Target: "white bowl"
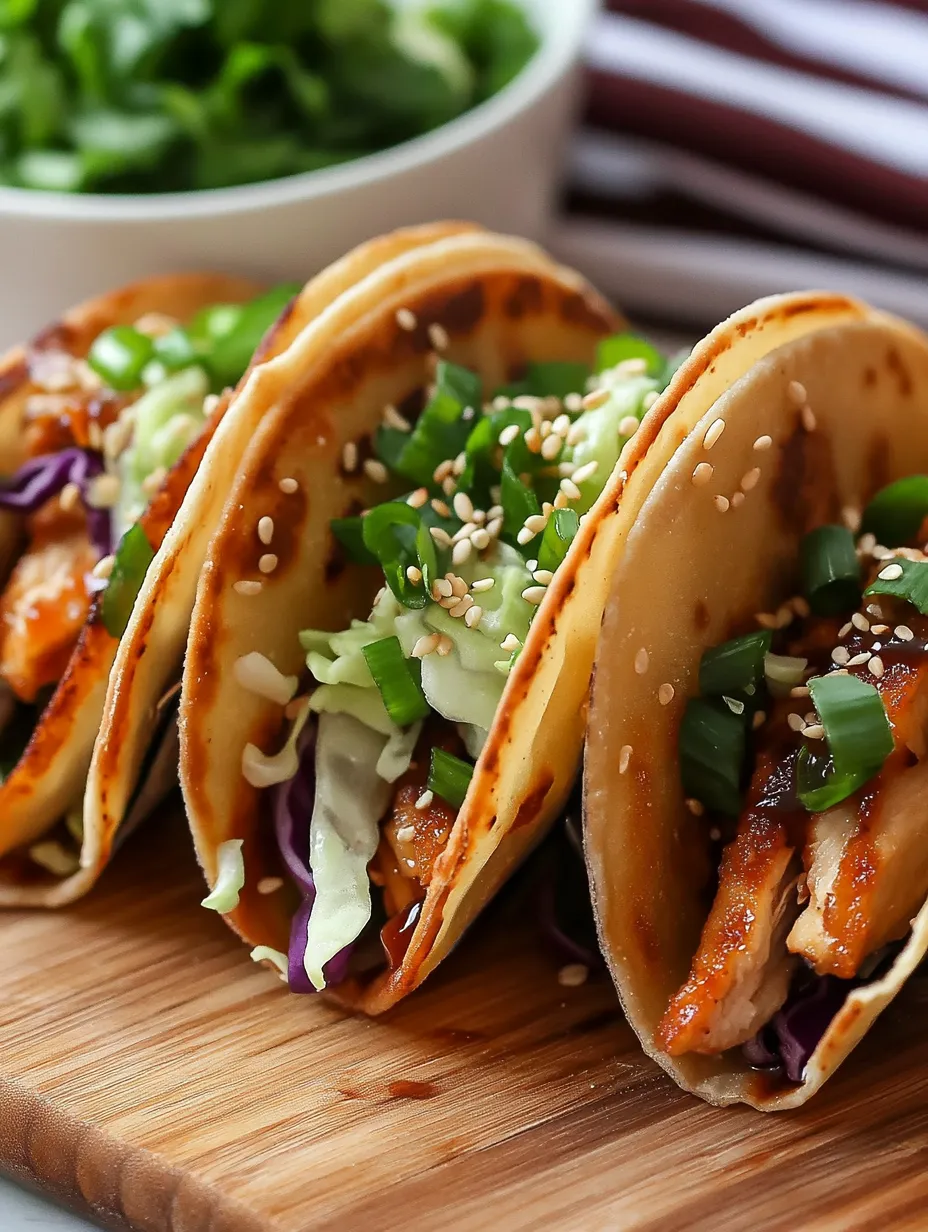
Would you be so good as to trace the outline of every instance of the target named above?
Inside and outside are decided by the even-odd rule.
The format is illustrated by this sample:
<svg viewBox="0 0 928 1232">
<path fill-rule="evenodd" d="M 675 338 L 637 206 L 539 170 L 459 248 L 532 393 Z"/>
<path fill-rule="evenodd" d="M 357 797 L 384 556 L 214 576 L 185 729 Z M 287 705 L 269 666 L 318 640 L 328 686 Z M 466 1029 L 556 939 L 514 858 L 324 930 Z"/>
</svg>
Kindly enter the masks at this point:
<svg viewBox="0 0 928 1232">
<path fill-rule="evenodd" d="M 541 48 L 519 76 L 499 94 L 454 121 L 422 137 L 338 167 L 255 185 L 198 192 L 127 196 L 75 195 L 0 188 L 0 348 L 25 339 L 79 300 L 141 276 L 175 270 L 207 268 L 272 279 L 303 279 L 363 239 L 397 226 L 443 218 L 467 218 L 501 230 L 534 238 L 542 235 L 550 213 L 564 142 L 572 116 L 577 66 L 584 34 L 597 0 L 523 0 L 541 35 Z"/>
</svg>

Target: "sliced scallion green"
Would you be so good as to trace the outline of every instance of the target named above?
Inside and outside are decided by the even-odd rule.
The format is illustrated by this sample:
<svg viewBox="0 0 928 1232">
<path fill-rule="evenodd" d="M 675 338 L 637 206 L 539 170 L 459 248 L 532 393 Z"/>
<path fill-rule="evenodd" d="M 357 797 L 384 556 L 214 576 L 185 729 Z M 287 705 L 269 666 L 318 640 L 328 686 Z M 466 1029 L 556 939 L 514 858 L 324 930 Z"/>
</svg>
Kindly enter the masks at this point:
<svg viewBox="0 0 928 1232">
<path fill-rule="evenodd" d="M 703 698 L 693 698 L 688 701 L 679 732 L 679 749 L 682 781 L 685 794 L 699 801 L 709 810 L 736 817 L 741 810 L 741 786 L 744 764 L 746 741 L 745 722 L 725 706 Z"/>
<path fill-rule="evenodd" d="M 438 574 L 436 546 L 427 526 L 416 509 L 401 501 L 389 501 L 375 507 L 361 519 L 363 544 L 381 565 L 386 581 L 396 598 L 406 607 L 416 609 L 426 605 L 431 584 Z M 412 583 L 405 572 L 411 564 L 421 569 L 422 582 Z"/>
<path fill-rule="evenodd" d="M 465 447 L 473 425 L 472 421 L 464 418 L 464 412 L 469 406 L 479 415 L 482 403 L 482 388 L 479 376 L 472 371 L 446 361 L 439 361 L 436 373 L 435 389 L 411 433 L 407 433 L 403 448 L 397 459 L 396 469 L 419 485 L 433 486 L 435 469 L 444 461 L 455 458 Z"/>
<path fill-rule="evenodd" d="M 764 677 L 764 660 L 772 641 L 771 631 L 762 630 L 731 639 L 707 650 L 702 655 L 699 671 L 699 688 L 702 696 L 720 696 L 724 694 L 738 694 L 761 682 Z"/>
<path fill-rule="evenodd" d="M 796 769 L 796 787 L 799 800 L 809 812 L 823 812 L 846 799 L 867 782 L 872 775 L 865 770 L 839 776 L 835 771 L 832 758 L 828 752 L 814 753 L 808 744 L 803 744 L 799 751 Z"/>
<path fill-rule="evenodd" d="M 912 475 L 899 480 L 883 488 L 874 496 L 864 510 L 860 528 L 862 533 L 874 533 L 877 542 L 889 547 L 904 546 L 914 542 L 928 513 L 928 475 Z"/>
<path fill-rule="evenodd" d="M 127 391 L 140 388 L 142 384 L 142 373 L 153 356 L 153 340 L 130 325 L 116 325 L 104 331 L 93 341 L 86 360 L 92 369 L 114 390 Z"/>
<path fill-rule="evenodd" d="M 184 328 L 178 326 L 153 340 L 153 354 L 155 359 L 162 364 L 167 372 L 176 372 L 200 362 L 200 358 L 191 338 Z"/>
<path fill-rule="evenodd" d="M 770 692 L 776 697 L 788 696 L 792 688 L 801 685 L 809 661 L 804 658 L 766 653 L 764 663 L 764 672 Z"/>
<path fill-rule="evenodd" d="M 363 646 L 363 653 L 375 684 L 380 692 L 386 710 L 392 721 L 400 727 L 406 727 L 428 715 L 429 707 L 410 662 L 405 658 L 398 637 L 392 636 Z"/>
<path fill-rule="evenodd" d="M 911 561 L 903 558 L 897 558 L 884 564 L 875 580 L 866 589 L 866 594 L 886 594 L 900 598 L 912 604 L 921 614 L 928 614 L 928 563 Z M 888 571 L 891 576 L 883 577 Z"/>
<path fill-rule="evenodd" d="M 540 512 L 539 501 L 532 487 L 524 483 L 514 469 L 510 456 L 511 446 L 504 456 L 501 471 L 501 503 L 504 513 L 503 533 L 506 539 L 521 551 L 526 552 L 526 545 L 518 544 L 518 535 L 527 518 Z"/>
<path fill-rule="evenodd" d="M 376 558 L 365 545 L 363 534 L 363 520 L 360 516 L 340 519 L 332 519 L 330 523 L 331 530 L 344 549 L 347 557 L 353 563 L 372 565 L 378 563 Z"/>
<path fill-rule="evenodd" d="M 432 750 L 431 762 L 428 780 L 428 788 L 436 795 L 440 797 L 453 807 L 459 809 L 463 803 L 473 774 L 474 766 L 437 747 Z"/>
<path fill-rule="evenodd" d="M 808 682 L 812 702 L 820 718 L 837 775 L 841 777 L 866 772 L 867 778 L 876 773 L 893 749 L 892 731 L 880 693 L 874 685 L 853 675 L 831 674 L 812 678 Z"/>
<path fill-rule="evenodd" d="M 102 622 L 108 633 L 115 638 L 120 638 L 127 627 L 135 602 L 148 569 L 154 557 L 154 552 L 141 525 L 137 522 L 123 536 L 117 548 L 113 565 L 102 600 L 101 611 Z"/>
<path fill-rule="evenodd" d="M 566 361 L 530 362 L 522 378 L 498 389 L 494 395 L 512 398 L 517 396 L 554 397 L 562 400 L 572 393 L 584 393 L 591 370 L 587 364 Z"/>
<path fill-rule="evenodd" d="M 284 283 L 271 288 L 268 292 L 243 305 L 239 315 L 232 328 L 214 340 L 211 350 L 203 357 L 217 388 L 235 385 L 245 372 L 261 340 L 301 288 L 298 283 Z"/>
<path fill-rule="evenodd" d="M 645 360 L 647 373 L 654 377 L 662 376 L 666 367 L 666 360 L 662 353 L 645 339 L 633 333 L 627 332 L 606 338 L 600 342 L 597 348 L 595 370 L 599 373 L 614 368 L 620 363 L 633 359 Z"/>
<path fill-rule="evenodd" d="M 579 517 L 574 509 L 557 509 L 550 517 L 541 538 L 541 543 L 537 553 L 538 567 L 544 570 L 556 571 L 562 562 L 579 528 Z"/>
<path fill-rule="evenodd" d="M 823 616 L 834 616 L 855 610 L 860 598 L 860 568 L 853 537 L 846 527 L 835 525 L 826 525 L 817 528 L 804 536 L 800 546 L 800 564 L 804 593 L 814 613 Z"/>
</svg>

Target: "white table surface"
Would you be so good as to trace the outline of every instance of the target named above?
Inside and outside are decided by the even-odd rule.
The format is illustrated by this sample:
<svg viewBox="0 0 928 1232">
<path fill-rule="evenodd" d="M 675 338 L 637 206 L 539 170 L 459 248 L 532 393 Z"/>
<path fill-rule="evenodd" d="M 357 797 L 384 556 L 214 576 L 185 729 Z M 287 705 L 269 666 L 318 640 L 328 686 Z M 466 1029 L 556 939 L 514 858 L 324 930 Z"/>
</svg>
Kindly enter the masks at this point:
<svg viewBox="0 0 928 1232">
<path fill-rule="evenodd" d="M 98 1226 L 70 1213 L 0 1176 L 0 1229 L 4 1232 L 97 1232 Z"/>
</svg>

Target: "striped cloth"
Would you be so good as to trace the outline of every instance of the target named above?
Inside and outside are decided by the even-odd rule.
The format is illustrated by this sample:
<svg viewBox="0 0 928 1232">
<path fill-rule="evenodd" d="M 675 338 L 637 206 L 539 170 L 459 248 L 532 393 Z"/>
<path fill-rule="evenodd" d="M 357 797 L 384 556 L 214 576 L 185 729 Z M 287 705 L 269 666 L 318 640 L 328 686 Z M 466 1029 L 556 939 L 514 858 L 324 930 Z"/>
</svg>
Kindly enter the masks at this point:
<svg viewBox="0 0 928 1232">
<path fill-rule="evenodd" d="M 564 255 L 604 278 L 632 309 L 661 317 L 701 324 L 760 294 L 815 285 L 854 292 L 928 324 L 928 0 L 613 0 L 597 19 L 587 45 L 588 97 L 584 123 L 571 148 L 566 214 L 552 242 Z"/>
</svg>

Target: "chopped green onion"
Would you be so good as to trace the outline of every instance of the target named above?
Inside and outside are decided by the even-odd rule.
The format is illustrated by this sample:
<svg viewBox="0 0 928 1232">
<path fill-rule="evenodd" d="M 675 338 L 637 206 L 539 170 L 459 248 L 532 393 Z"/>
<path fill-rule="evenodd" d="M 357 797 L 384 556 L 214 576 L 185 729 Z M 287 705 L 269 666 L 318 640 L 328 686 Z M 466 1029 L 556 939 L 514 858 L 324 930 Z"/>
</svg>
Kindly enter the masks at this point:
<svg viewBox="0 0 928 1232">
<path fill-rule="evenodd" d="M 152 341 L 154 358 L 161 363 L 166 371 L 175 372 L 199 362 L 199 356 L 187 331 L 179 326 Z"/>
<path fill-rule="evenodd" d="M 519 396 L 554 397 L 562 400 L 572 393 L 583 393 L 586 388 L 586 383 L 591 373 L 588 364 L 566 361 L 530 362 L 522 378 L 498 389 L 494 395 L 512 398 Z"/>
<path fill-rule="evenodd" d="M 106 588 L 103 594 L 101 615 L 104 626 L 111 637 L 120 638 L 127 627 L 135 602 L 148 569 L 154 557 L 154 552 L 140 523 L 135 523 L 123 536 L 117 548 L 113 566 Z"/>
<path fill-rule="evenodd" d="M 741 810 L 741 785 L 746 745 L 745 722 L 724 706 L 703 698 L 693 698 L 688 701 L 679 732 L 679 747 L 682 783 L 686 796 L 695 798 L 712 811 L 736 817 Z"/>
<path fill-rule="evenodd" d="M 909 545 L 915 540 L 928 513 L 928 475 L 912 475 L 899 480 L 885 487 L 874 496 L 864 510 L 860 528 L 862 533 L 873 533 L 878 543 L 891 547 Z"/>
<path fill-rule="evenodd" d="M 885 562 L 876 579 L 866 588 L 865 595 L 878 594 L 886 594 L 900 598 L 912 604 L 921 614 L 928 614 L 928 563 L 910 561 L 904 558 L 898 558 Z M 894 575 L 896 571 L 895 565 L 901 570 L 899 576 L 887 578 L 882 576 L 889 568 Z"/>
<path fill-rule="evenodd" d="M 330 524 L 331 530 L 344 549 L 348 559 L 353 563 L 370 565 L 378 563 L 376 557 L 369 551 L 364 542 L 363 531 L 363 520 L 360 516 L 340 519 L 331 519 Z"/>
<path fill-rule="evenodd" d="M 409 433 L 380 424 L 374 434 L 373 445 L 376 456 L 392 471 L 398 471 L 403 451 L 408 440 Z"/>
<path fill-rule="evenodd" d="M 823 812 L 851 796 L 872 777 L 871 772 L 859 770 L 849 774 L 839 775 L 835 772 L 832 757 L 827 752 L 815 753 L 806 743 L 799 750 L 796 772 L 797 794 L 802 805 L 810 812 Z"/>
<path fill-rule="evenodd" d="M 261 340 L 301 288 L 298 283 L 284 283 L 276 286 L 263 295 L 243 305 L 238 318 L 230 329 L 214 340 L 212 349 L 203 357 L 217 387 L 234 386 L 245 372 Z"/>
<path fill-rule="evenodd" d="M 511 446 L 506 450 L 501 469 L 501 503 L 504 513 L 503 535 L 514 545 L 527 554 L 527 545 L 518 545 L 518 534 L 528 517 L 540 513 L 540 507 L 538 499 L 532 487 L 524 483 L 514 469 L 510 457 Z"/>
<path fill-rule="evenodd" d="M 405 443 L 396 463 L 396 469 L 419 485 L 434 486 L 434 471 L 444 461 L 455 458 L 465 447 L 473 426 L 472 421 L 463 418 L 463 412 L 469 407 L 478 415 L 482 405 L 482 388 L 479 376 L 467 369 L 441 360 L 437 366 L 435 390 L 411 432 L 405 435 Z"/>
<path fill-rule="evenodd" d="M 89 364 L 100 377 L 114 390 L 125 391 L 141 388 L 143 371 L 153 356 L 153 340 L 129 325 L 118 325 L 103 331 L 94 341 L 89 351 L 87 359 Z"/>
<path fill-rule="evenodd" d="M 663 374 L 667 365 L 665 358 L 659 350 L 646 340 L 630 332 L 626 332 L 604 339 L 598 344 L 596 358 L 595 369 L 598 374 L 608 370 L 629 359 L 643 359 L 647 365 L 646 370 L 649 375 L 657 378 Z"/>
<path fill-rule="evenodd" d="M 219 303 L 205 308 L 196 313 L 187 326 L 187 332 L 199 354 L 204 355 L 210 352 L 217 341 L 229 335 L 239 323 L 243 312 L 243 305 Z"/>
<path fill-rule="evenodd" d="M 770 692 L 776 697 L 788 696 L 792 688 L 801 685 L 809 661 L 804 658 L 767 653 L 764 662 L 764 672 Z"/>
<path fill-rule="evenodd" d="M 853 537 L 844 526 L 824 525 L 806 534 L 800 544 L 800 564 L 804 593 L 814 613 L 823 616 L 835 616 L 855 609 L 860 599 L 860 568 Z"/>
<path fill-rule="evenodd" d="M 438 575 L 437 551 L 427 524 L 416 509 L 401 501 L 390 501 L 375 507 L 362 518 L 362 532 L 364 545 L 380 564 L 383 569 L 386 582 L 398 600 L 406 607 L 415 609 L 424 607 L 427 603 L 432 582 Z M 406 576 L 406 570 L 413 564 L 422 571 L 422 582 L 413 584 Z"/>
<path fill-rule="evenodd" d="M 811 698 L 825 731 L 829 757 L 801 749 L 797 771 L 799 796 L 805 807 L 811 811 L 821 811 L 846 798 L 877 773 L 893 749 L 892 731 L 880 694 L 875 686 L 852 675 L 833 674 L 814 678 L 808 682 Z"/>
<path fill-rule="evenodd" d="M 479 418 L 469 435 L 465 446 L 466 464 L 458 482 L 459 489 L 467 491 L 477 489 L 481 500 L 489 494 L 489 487 L 497 482 L 498 471 L 494 463 L 494 457 L 502 430 L 515 424 L 523 435 L 532 425 L 532 416 L 528 410 L 510 407 Z"/>
<path fill-rule="evenodd" d="M 427 787 L 454 808 L 460 809 L 465 798 L 474 770 L 472 765 L 437 747 L 432 749 L 432 755 Z"/>
<path fill-rule="evenodd" d="M 764 677 L 764 659 L 771 645 L 772 635 L 771 631 L 759 631 L 735 638 L 708 649 L 703 653 L 699 670 L 699 688 L 702 696 L 716 696 L 741 693 L 762 681 Z"/>
<path fill-rule="evenodd" d="M 539 568 L 555 572 L 562 562 L 579 528 L 579 516 L 574 509 L 557 509 L 550 517 L 543 533 L 537 556 Z"/>
<path fill-rule="evenodd" d="M 391 636 L 369 644 L 363 647 L 363 653 L 374 682 L 380 692 L 384 705 L 391 720 L 400 727 L 406 727 L 428 715 L 429 707 L 415 674 L 411 661 L 405 658 L 398 637 Z"/>
</svg>

